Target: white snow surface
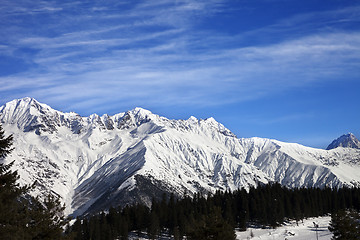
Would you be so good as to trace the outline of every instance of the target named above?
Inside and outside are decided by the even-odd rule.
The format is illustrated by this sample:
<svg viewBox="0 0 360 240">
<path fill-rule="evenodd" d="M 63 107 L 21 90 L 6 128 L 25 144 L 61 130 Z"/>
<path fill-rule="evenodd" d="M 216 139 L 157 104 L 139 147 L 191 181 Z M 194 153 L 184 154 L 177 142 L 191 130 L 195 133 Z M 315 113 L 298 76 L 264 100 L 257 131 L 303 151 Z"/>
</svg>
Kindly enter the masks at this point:
<svg viewBox="0 0 360 240">
<path fill-rule="evenodd" d="M 328 216 L 326 217 L 310 218 L 303 221 L 299 221 L 297 225 L 295 221 L 289 222 L 275 229 L 269 228 L 270 229 L 253 228 L 249 228 L 245 231 L 241 232 L 236 230 L 237 240 L 249 240 L 247 239 L 256 240 L 307 240 L 311 239 L 326 240 L 331 240 L 333 235 L 328 229 L 331 218 Z M 317 229 L 314 224 L 314 222 L 317 226 Z M 251 238 L 251 231 L 253 236 Z"/>
<path fill-rule="evenodd" d="M 275 229 L 271 228 L 265 229 L 261 228 L 249 227 L 246 231 L 242 231 L 236 230 L 236 239 L 239 240 L 307 240 L 311 239 L 326 240 L 331 240 L 333 235 L 328 229 L 331 218 L 332 217 L 327 216 L 323 217 L 313 218 L 304 219 L 304 221 L 299 221 L 298 224 L 294 221 L 289 222 Z M 131 232 L 129 235 L 129 240 L 145 240 L 150 239 L 146 233 Z M 170 234 L 163 233 L 157 238 L 160 240 L 170 240 L 175 239 Z M 317 229 L 314 224 L 314 222 L 317 226 Z"/>
<path fill-rule="evenodd" d="M 323 187 L 360 186 L 360 149 L 338 147 L 331 150 L 316 149 L 293 143 L 286 143 L 274 140 L 261 138 L 238 138 L 229 130 L 214 119 L 198 119 L 191 117 L 187 120 L 172 120 L 156 115 L 145 109 L 138 108 L 111 116 L 107 115 L 99 116 L 95 114 L 88 117 L 82 117 L 75 113 L 64 113 L 56 110 L 31 98 L 24 98 L 11 101 L 0 107 L 0 120 L 6 133 L 14 135 L 14 152 L 5 160 L 9 162 L 15 160 L 14 168 L 19 172 L 21 184 L 31 184 L 36 182 L 35 195 L 50 193 L 60 196 L 66 207 L 66 212 L 70 214 L 75 211 L 81 214 L 106 193 L 115 194 L 124 190 L 131 191 L 137 187 L 136 176 L 143 176 L 155 182 L 160 182 L 179 195 L 219 190 L 235 190 L 242 187 L 247 188 L 258 184 L 276 181 L 290 187 Z"/>
</svg>

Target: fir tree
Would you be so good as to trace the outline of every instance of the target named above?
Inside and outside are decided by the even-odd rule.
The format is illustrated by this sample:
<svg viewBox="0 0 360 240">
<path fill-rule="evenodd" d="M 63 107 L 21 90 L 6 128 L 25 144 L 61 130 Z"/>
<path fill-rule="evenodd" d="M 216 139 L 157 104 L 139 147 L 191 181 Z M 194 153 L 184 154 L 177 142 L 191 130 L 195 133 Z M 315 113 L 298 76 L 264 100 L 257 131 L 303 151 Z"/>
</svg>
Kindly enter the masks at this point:
<svg viewBox="0 0 360 240">
<path fill-rule="evenodd" d="M 341 210 L 336 213 L 331 214 L 331 220 L 330 224 L 329 229 L 333 234 L 333 240 L 360 240 L 360 213 L 354 210 Z"/>
<path fill-rule="evenodd" d="M 236 238 L 236 236 L 233 227 L 224 220 L 221 215 L 221 210 L 218 208 L 212 209 L 209 214 L 201 216 L 201 218 L 196 221 L 193 226 L 191 230 L 187 235 L 190 240 L 194 239 L 195 240 L 204 240 L 208 239 L 219 240 L 226 239 L 231 240 Z"/>
<path fill-rule="evenodd" d="M 148 229 L 148 234 L 151 239 L 156 239 L 160 232 L 160 229 L 159 218 L 156 212 L 154 211 L 153 210 L 150 214 L 150 223 Z"/>
<path fill-rule="evenodd" d="M 27 187 L 20 187 L 17 182 L 18 178 L 17 172 L 12 172 L 10 169 L 14 162 L 7 164 L 4 163 L 5 158 L 12 150 L 12 142 L 13 138 L 12 135 L 6 137 L 1 125 L 0 126 L 0 235 L 5 239 L 19 239 L 26 236 L 23 228 L 26 223 L 26 209 L 22 206 L 24 201 L 25 200 L 19 197 L 27 191 Z"/>
<path fill-rule="evenodd" d="M 12 145 L 13 137 L 14 136 L 10 135 L 7 137 L 5 137 L 5 133 L 1 125 L 0 126 L 0 160 L 3 161 L 8 154 L 13 150 Z M 3 163 L 0 164 L 3 165 Z"/>
<path fill-rule="evenodd" d="M 60 205 L 60 200 L 51 195 L 48 195 L 44 201 L 41 201 L 37 198 L 32 198 L 28 206 L 29 210 L 28 211 L 27 228 L 29 237 L 31 234 L 31 239 L 43 239 L 54 240 L 63 238 L 63 228 L 69 220 L 64 216 L 63 211 L 65 207 Z"/>
</svg>

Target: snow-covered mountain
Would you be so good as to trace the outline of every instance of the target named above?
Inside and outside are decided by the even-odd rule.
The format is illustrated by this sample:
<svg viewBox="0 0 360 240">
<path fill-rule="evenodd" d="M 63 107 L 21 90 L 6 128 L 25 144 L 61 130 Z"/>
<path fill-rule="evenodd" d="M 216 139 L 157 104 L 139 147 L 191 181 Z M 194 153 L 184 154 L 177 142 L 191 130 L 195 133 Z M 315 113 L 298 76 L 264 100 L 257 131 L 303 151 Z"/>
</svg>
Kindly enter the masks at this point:
<svg viewBox="0 0 360 240">
<path fill-rule="evenodd" d="M 327 148 L 327 150 L 330 150 L 338 147 L 342 147 L 351 148 L 360 149 L 360 142 L 352 133 L 348 133 L 348 134 L 343 135 L 333 141 Z"/>
<path fill-rule="evenodd" d="M 205 192 L 228 189 L 233 190 L 243 187 L 247 188 L 256 184 L 277 181 L 289 187 L 340 187 L 344 185 L 352 186 L 360 184 L 360 150 L 351 148 L 338 148 L 330 150 L 316 149 L 293 143 L 286 143 L 270 139 L 256 138 L 238 138 L 229 130 L 212 118 L 202 119 L 191 117 L 186 120 L 170 120 L 152 113 L 144 109 L 138 108 L 111 116 L 107 115 L 99 116 L 95 114 L 88 117 L 82 117 L 75 113 L 64 113 L 56 110 L 31 98 L 25 98 L 8 102 L 0 108 L 0 120 L 6 133 L 14 135 L 14 151 L 6 160 L 16 160 L 14 166 L 21 177 L 20 181 L 25 184 L 36 182 L 35 194 L 43 194 L 49 192 L 60 196 L 67 207 L 66 211 L 75 215 L 107 208 L 111 206 L 139 201 L 150 203 L 153 197 L 161 197 L 162 193 L 172 192 L 180 196 L 197 192 Z"/>
</svg>

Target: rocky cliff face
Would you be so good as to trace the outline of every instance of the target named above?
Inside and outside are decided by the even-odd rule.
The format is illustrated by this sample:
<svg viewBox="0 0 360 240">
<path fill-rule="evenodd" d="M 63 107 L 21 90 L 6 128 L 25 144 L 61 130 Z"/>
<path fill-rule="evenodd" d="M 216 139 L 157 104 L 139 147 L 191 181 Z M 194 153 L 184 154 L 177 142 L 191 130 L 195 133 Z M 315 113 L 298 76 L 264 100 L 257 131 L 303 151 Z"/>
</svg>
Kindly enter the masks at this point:
<svg viewBox="0 0 360 240">
<path fill-rule="evenodd" d="M 14 151 L 8 160 L 16 160 L 15 168 L 19 171 L 23 185 L 36 182 L 35 194 L 50 192 L 61 197 L 67 208 L 67 213 L 81 214 L 107 208 L 111 206 L 139 201 L 149 203 L 153 197 L 161 197 L 162 193 L 172 192 L 180 196 L 186 194 L 191 195 L 197 192 L 212 192 L 216 190 L 235 190 L 242 187 L 247 188 L 258 184 L 276 181 L 290 187 L 335 187 L 360 185 L 360 150 L 351 148 L 338 148 L 330 150 L 314 149 L 297 144 L 280 142 L 275 140 L 258 138 L 238 138 L 229 130 L 212 118 L 206 119 L 170 120 L 152 113 L 144 109 L 138 108 L 111 116 L 107 115 L 99 116 L 95 114 L 88 117 L 82 117 L 75 113 L 64 113 L 55 110 L 30 98 L 11 101 L 0 108 L 0 120 L 7 134 L 14 134 Z"/>
</svg>

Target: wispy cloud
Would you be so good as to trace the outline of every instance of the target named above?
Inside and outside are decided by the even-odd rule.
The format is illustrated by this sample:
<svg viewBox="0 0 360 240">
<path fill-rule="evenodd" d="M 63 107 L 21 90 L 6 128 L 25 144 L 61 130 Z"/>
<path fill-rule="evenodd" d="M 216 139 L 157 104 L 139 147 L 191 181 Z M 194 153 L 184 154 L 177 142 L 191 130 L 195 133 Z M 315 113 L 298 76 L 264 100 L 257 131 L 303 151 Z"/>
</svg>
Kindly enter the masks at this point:
<svg viewBox="0 0 360 240">
<path fill-rule="evenodd" d="M 53 13 L 64 9 L 61 7 L 54 6 L 52 2 L 48 1 L 34 1 L 22 0 L 14 2 L 15 1 L 10 1 L 4 0 L 1 5 L 0 8 L 1 14 L 2 12 L 2 17 L 12 15 L 12 16 L 29 15 L 49 13 Z"/>
<path fill-rule="evenodd" d="M 148 104 L 177 105 L 197 104 L 201 106 L 218 105 L 255 99 L 287 89 L 312 83 L 332 80 L 345 73 L 349 76 L 360 76 L 360 31 L 312 31 L 300 36 L 292 32 L 298 32 L 299 23 L 309 23 L 311 19 L 322 18 L 326 21 L 332 20 L 331 14 L 336 12 L 324 12 L 318 16 L 314 13 L 305 14 L 292 17 L 271 25 L 236 35 L 230 35 L 212 30 L 196 29 L 196 22 L 207 16 L 222 10 L 222 1 L 185 1 L 151 1 L 125 7 L 114 12 L 110 6 L 94 5 L 74 15 L 68 4 L 44 2 L 35 7 L 28 1 L 22 8 L 8 1 L 0 11 L 9 14 L 42 13 L 54 11 L 61 13 L 55 20 L 48 16 L 51 22 L 42 24 L 39 32 L 18 31 L 28 25 L 17 24 L 17 30 L 5 27 L 4 32 L 17 31 L 17 38 L 1 37 L 6 43 L 0 46 L 0 53 L 15 56 L 20 50 L 29 49 L 29 53 L 23 55 L 23 61 L 31 62 L 37 67 L 9 76 L 0 77 L 1 86 L 0 91 L 4 97 L 12 95 L 14 91 L 21 89 L 22 94 L 48 99 L 49 103 L 60 100 L 68 102 L 69 111 L 74 107 L 93 106 L 92 110 L 100 109 L 100 105 L 118 104 L 123 106 Z M 250 44 L 244 42 L 260 33 L 279 34 L 289 33 L 289 37 L 276 39 L 270 43 Z M 342 21 L 357 21 L 359 17 L 355 10 L 341 9 L 337 13 Z M 81 1 L 73 4 L 81 5 Z M 349 16 L 345 15 L 354 12 Z"/>
</svg>

